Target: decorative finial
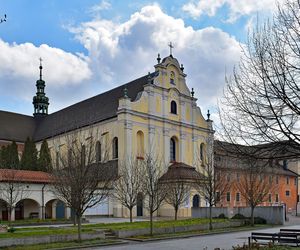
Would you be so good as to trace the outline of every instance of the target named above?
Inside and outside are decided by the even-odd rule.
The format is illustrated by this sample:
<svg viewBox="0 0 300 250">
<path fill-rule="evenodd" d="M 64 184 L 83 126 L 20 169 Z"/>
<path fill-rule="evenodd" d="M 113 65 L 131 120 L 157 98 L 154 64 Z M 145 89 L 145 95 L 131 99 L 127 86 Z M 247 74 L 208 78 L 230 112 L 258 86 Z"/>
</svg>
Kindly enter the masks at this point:
<svg viewBox="0 0 300 250">
<path fill-rule="evenodd" d="M 169 42 L 168 46 L 170 47 L 170 56 L 172 56 L 172 50 L 174 47 L 172 43 L 173 42 Z"/>
<path fill-rule="evenodd" d="M 183 73 L 184 69 L 184 68 L 182 63 L 180 68 Z"/>
<path fill-rule="evenodd" d="M 158 64 L 159 64 L 161 60 L 159 52 L 158 55 L 157 60 Z"/>
<path fill-rule="evenodd" d="M 208 109 L 207 116 L 207 120 L 210 120 L 210 111 Z"/>
<path fill-rule="evenodd" d="M 124 98 L 128 98 L 128 90 L 126 84 L 125 87 L 123 91 L 124 91 Z"/>
<path fill-rule="evenodd" d="M 43 70 L 42 63 L 42 58 L 41 57 L 39 58 L 40 64 L 39 68 L 40 70 L 40 80 L 42 80 L 42 68 Z"/>
<path fill-rule="evenodd" d="M 194 89 L 194 87 L 193 89 L 192 87 L 191 96 L 194 97 L 194 92 L 195 94 Z"/>
</svg>

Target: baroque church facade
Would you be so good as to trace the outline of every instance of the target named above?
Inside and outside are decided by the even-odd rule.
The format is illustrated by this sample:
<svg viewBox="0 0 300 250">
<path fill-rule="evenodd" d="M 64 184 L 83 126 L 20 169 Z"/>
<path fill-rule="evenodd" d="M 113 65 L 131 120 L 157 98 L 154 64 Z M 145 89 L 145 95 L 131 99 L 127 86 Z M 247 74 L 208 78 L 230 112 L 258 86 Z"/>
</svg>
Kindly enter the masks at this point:
<svg viewBox="0 0 300 250">
<path fill-rule="evenodd" d="M 82 139 L 88 141 L 88 135 L 93 131 L 98 131 L 93 135 L 97 142 L 98 158 L 107 161 L 114 161 L 118 170 L 118 163 L 124 162 L 128 157 L 143 159 L 149 153 L 162 160 L 164 168 L 161 172 L 166 172 L 171 164 L 179 164 L 196 168 L 206 161 L 208 152 L 212 152 L 214 131 L 208 114 L 206 120 L 203 116 L 200 109 L 197 105 L 193 89 L 189 89 L 186 82 L 186 75 L 182 64 L 170 54 L 162 60 L 159 55 L 153 72 L 123 85 L 50 114 L 48 114 L 49 99 L 45 94 L 45 83 L 42 79 L 42 66 L 40 66 L 40 79 L 36 82 L 37 90 L 36 95 L 33 99 L 34 111 L 33 117 L 4 111 L 0 111 L 0 146 L 12 141 L 16 141 L 21 149 L 27 137 L 31 137 L 35 142 L 39 151 L 42 140 L 46 139 L 53 159 L 59 159 L 59 155 L 67 152 L 67 136 L 80 132 L 80 136 L 87 137 Z M 97 214 L 118 216 L 128 216 L 126 209 L 109 197 L 105 203 L 87 210 L 86 215 L 93 215 Z M 189 216 L 194 202 L 204 206 L 205 199 L 191 190 L 189 200 L 179 212 L 179 216 Z M 157 213 L 162 216 L 170 215 L 172 209 L 164 206 Z M 146 211 L 137 209 L 133 212 L 137 215 L 146 215 Z"/>
</svg>

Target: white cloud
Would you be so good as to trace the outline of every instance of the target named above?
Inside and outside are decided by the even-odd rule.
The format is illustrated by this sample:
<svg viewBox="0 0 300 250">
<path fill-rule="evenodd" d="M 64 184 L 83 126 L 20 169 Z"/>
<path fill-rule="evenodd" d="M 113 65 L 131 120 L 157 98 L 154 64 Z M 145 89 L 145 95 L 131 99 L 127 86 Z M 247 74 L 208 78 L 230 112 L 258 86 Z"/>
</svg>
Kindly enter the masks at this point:
<svg viewBox="0 0 300 250">
<path fill-rule="evenodd" d="M 106 10 L 111 8 L 111 6 L 110 2 L 109 2 L 106 0 L 102 0 L 100 3 L 93 6 L 89 9 L 89 12 L 93 14 L 97 14 L 101 11 Z"/>
<path fill-rule="evenodd" d="M 43 44 L 38 47 L 31 43 L 16 44 L 16 43 L 11 44 L 7 43 L 0 39 L 0 90 L 1 96 L 10 96 L 19 100 L 31 100 L 31 99 L 35 92 L 35 82 L 39 77 L 39 58 L 42 57 L 44 70 L 43 71 L 43 77 L 46 81 L 46 92 L 51 92 L 53 93 L 66 86 L 78 85 L 87 80 L 93 75 L 88 66 L 88 58 L 81 55 L 76 55 L 69 53 L 57 48 L 53 48 L 45 44 Z M 55 94 L 53 99 L 56 98 Z"/>
<path fill-rule="evenodd" d="M 195 88 L 196 95 L 199 99 L 199 104 L 206 107 L 212 105 L 216 105 L 216 98 L 221 94 L 224 83 L 224 79 L 225 67 L 231 68 L 238 60 L 240 56 L 240 46 L 234 38 L 221 30 L 212 27 L 196 30 L 189 26 L 186 27 L 182 19 L 176 19 L 164 13 L 158 5 L 144 6 L 140 11 L 133 14 L 127 21 L 120 23 L 102 19 L 94 20 L 90 22 L 83 23 L 78 27 L 71 29 L 71 32 L 75 33 L 76 37 L 84 46 L 89 52 L 89 56 L 95 77 L 95 81 L 98 81 L 101 89 L 109 89 L 117 84 L 121 84 L 154 70 L 153 66 L 156 62 L 157 52 L 161 52 L 161 56 L 168 56 L 168 50 L 167 44 L 170 40 L 175 44 L 174 55 L 184 66 L 188 75 L 187 80 L 188 85 Z"/>
<path fill-rule="evenodd" d="M 229 22 L 233 22 L 241 16 L 248 15 L 262 11 L 273 11 L 276 7 L 276 2 L 281 3 L 285 1 L 283 0 L 225 0 L 199 0 L 195 1 L 193 0 L 183 6 L 182 9 L 195 19 L 200 17 L 202 15 L 214 16 L 218 10 L 226 5 L 229 9 L 228 20 Z"/>
<path fill-rule="evenodd" d="M 107 20 L 97 17 L 89 22 L 85 22 L 76 27 L 69 29 L 89 53 L 85 56 L 69 53 L 57 48 L 52 48 L 47 45 L 36 46 L 30 43 L 18 44 L 9 44 L 0 40 L 0 89 L 1 99 L 11 95 L 16 100 L 27 98 L 27 103 L 31 103 L 31 99 L 35 92 L 35 82 L 38 77 L 38 58 L 43 57 L 44 77 L 46 81 L 46 92 L 50 99 L 50 112 L 54 111 L 83 99 L 100 93 L 111 88 L 142 76 L 154 70 L 158 51 L 162 57 L 169 55 L 168 41 L 172 41 L 175 46 L 172 54 L 184 65 L 187 75 L 187 83 L 190 88 L 194 87 L 198 102 L 203 108 L 202 112 L 206 115 L 206 108 L 217 104 L 217 99 L 223 92 L 225 68 L 230 69 L 240 58 L 240 45 L 233 37 L 219 29 L 211 27 L 196 29 L 190 26 L 186 26 L 183 20 L 174 18 L 164 13 L 158 5 L 150 5 L 144 7 L 139 11 L 131 15 L 129 19 L 123 22 Z M 33 106 L 28 105 L 29 114 Z"/>
</svg>

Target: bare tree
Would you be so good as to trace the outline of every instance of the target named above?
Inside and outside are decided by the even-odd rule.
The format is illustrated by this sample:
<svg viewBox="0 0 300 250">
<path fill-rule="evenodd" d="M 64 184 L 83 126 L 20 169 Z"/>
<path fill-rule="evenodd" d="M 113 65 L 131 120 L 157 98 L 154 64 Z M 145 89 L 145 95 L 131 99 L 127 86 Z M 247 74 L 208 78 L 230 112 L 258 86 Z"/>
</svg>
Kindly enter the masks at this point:
<svg viewBox="0 0 300 250">
<path fill-rule="evenodd" d="M 133 208 L 137 205 L 137 193 L 142 192 L 143 184 L 143 180 L 145 177 L 145 166 L 142 160 L 135 159 L 129 159 L 119 165 L 119 174 L 117 179 L 114 185 L 114 191 L 113 195 L 115 199 L 119 201 L 122 205 L 129 209 L 130 215 L 130 222 L 132 222 L 132 212 Z"/>
<path fill-rule="evenodd" d="M 167 181 L 163 182 L 167 191 L 166 197 L 165 198 L 165 202 L 172 206 L 174 209 L 175 214 L 173 219 L 177 220 L 177 216 L 180 206 L 186 202 L 189 197 L 189 193 L 191 189 L 191 183 L 186 182 L 188 181 L 174 180 L 176 181 Z"/>
<path fill-rule="evenodd" d="M 232 142 L 236 143 L 253 144 L 286 140 L 294 143 L 292 149 L 296 147 L 298 152 L 300 143 L 299 125 L 300 119 L 300 93 L 299 84 L 300 70 L 299 66 L 300 60 L 300 11 L 300 0 L 286 0 L 283 5 L 279 5 L 272 21 L 265 22 L 263 25 L 259 25 L 250 33 L 247 44 L 243 47 L 243 54 L 240 63 L 233 71 L 233 75 L 226 79 L 227 85 L 225 92 L 225 97 L 221 102 L 220 113 L 222 122 L 227 131 L 230 131 Z"/>
<path fill-rule="evenodd" d="M 260 204 L 268 199 L 268 195 L 274 190 L 273 175 L 274 169 L 270 169 L 267 171 L 268 168 L 266 166 L 262 166 L 262 161 L 254 158 L 245 158 L 242 160 L 240 160 L 240 166 L 239 171 L 241 175 L 239 181 L 235 181 L 234 183 L 236 190 L 238 190 L 243 198 L 244 198 L 247 204 L 251 209 L 251 225 L 254 226 L 254 209 Z"/>
<path fill-rule="evenodd" d="M 74 212 L 76 217 L 78 228 L 78 240 L 81 241 L 81 219 L 83 214 L 87 209 L 92 207 L 99 203 L 103 202 L 110 192 L 111 186 L 116 173 L 116 165 L 111 162 L 103 163 L 96 160 L 96 141 L 91 132 L 87 137 L 84 133 L 77 132 L 66 137 L 65 145 L 67 145 L 65 152 L 57 155 L 58 158 L 53 162 L 54 190 L 55 194 L 71 208 Z"/>
<path fill-rule="evenodd" d="M 5 201 L 8 209 L 8 214 L 9 224 L 12 220 L 12 212 L 16 205 L 18 201 L 19 201 L 29 196 L 29 192 L 26 187 L 26 186 L 22 181 L 22 171 L 21 171 L 14 169 L 1 169 L 0 173 L 1 177 L 0 190 L 1 190 L 0 194 L 0 198 Z"/>
<path fill-rule="evenodd" d="M 162 172 L 164 167 L 161 161 L 148 154 L 145 158 L 144 165 L 145 163 L 145 173 L 143 187 L 143 192 L 145 196 L 145 208 L 149 211 L 150 217 L 150 235 L 153 235 L 153 215 L 159 208 L 166 197 L 167 191 L 164 184 L 160 183 L 159 179 L 162 175 Z"/>
<path fill-rule="evenodd" d="M 204 197 L 209 206 L 209 228 L 211 231 L 213 227 L 212 224 L 212 207 L 216 206 L 220 200 L 223 195 L 225 194 L 229 187 L 229 183 L 225 177 L 225 175 L 220 174 L 220 172 L 215 170 L 214 163 L 214 157 L 213 138 L 208 138 L 207 146 L 205 152 L 206 157 L 202 157 L 200 160 L 202 154 L 204 153 L 197 154 L 199 158 L 198 159 L 198 163 L 197 168 L 198 172 L 202 174 L 202 178 L 195 179 L 195 186 L 198 192 Z"/>
</svg>

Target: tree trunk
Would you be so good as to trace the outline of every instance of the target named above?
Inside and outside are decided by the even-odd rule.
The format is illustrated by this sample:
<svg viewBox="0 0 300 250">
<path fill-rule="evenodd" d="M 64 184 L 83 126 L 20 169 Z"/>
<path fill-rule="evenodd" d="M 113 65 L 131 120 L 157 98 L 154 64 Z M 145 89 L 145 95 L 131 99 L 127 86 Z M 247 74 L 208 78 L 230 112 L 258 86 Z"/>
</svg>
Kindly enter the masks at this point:
<svg viewBox="0 0 300 250">
<path fill-rule="evenodd" d="M 8 213 L 9 213 L 8 216 L 8 226 L 10 227 L 11 226 L 12 218 L 12 209 L 13 211 L 12 207 L 10 207 Z"/>
<path fill-rule="evenodd" d="M 177 221 L 178 208 L 175 208 L 175 221 Z"/>
<path fill-rule="evenodd" d="M 210 204 L 209 209 L 209 230 L 212 230 L 213 229 L 212 224 L 212 207 Z"/>
<path fill-rule="evenodd" d="M 81 242 L 81 215 L 77 215 L 76 217 L 77 221 L 78 233 L 78 242 Z"/>
<path fill-rule="evenodd" d="M 154 212 L 150 211 L 150 235 L 153 236 L 153 213 Z"/>
<path fill-rule="evenodd" d="M 251 206 L 251 226 L 254 226 L 254 208 L 255 207 Z"/>
<path fill-rule="evenodd" d="M 132 211 L 133 207 L 132 207 L 128 209 L 130 210 L 130 223 L 134 222 L 133 221 L 133 219 L 132 216 L 133 218 Z"/>
</svg>

